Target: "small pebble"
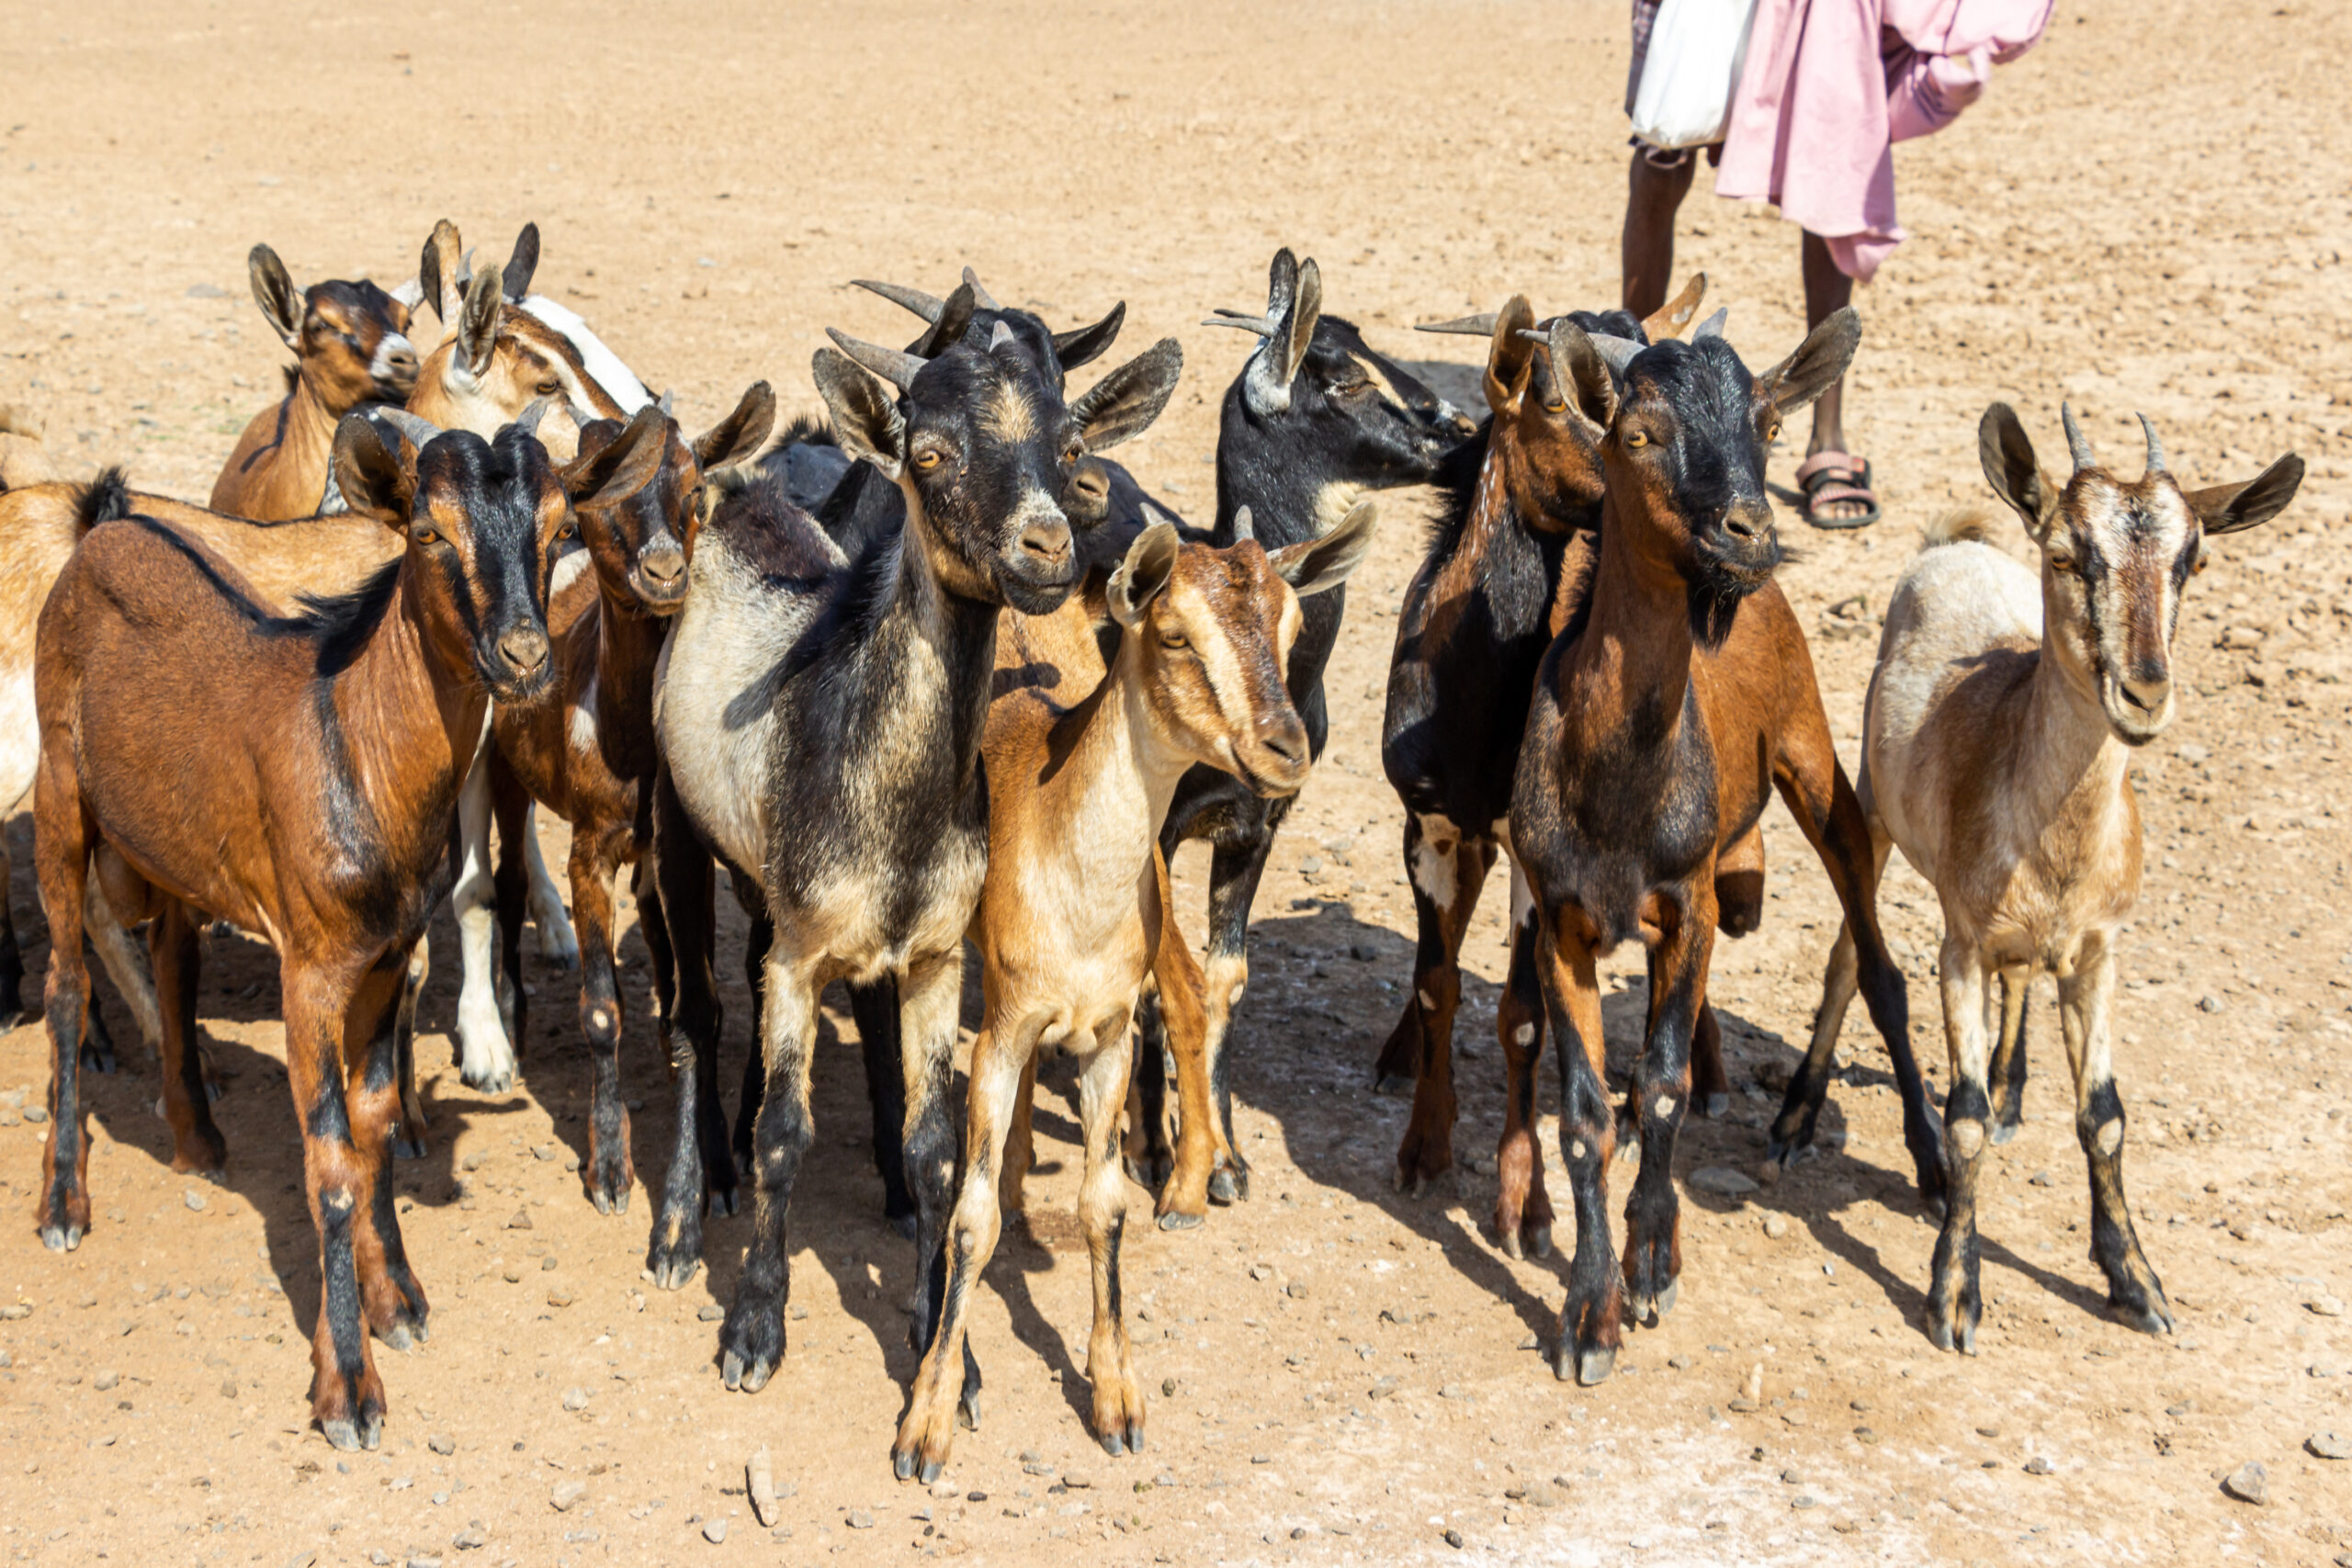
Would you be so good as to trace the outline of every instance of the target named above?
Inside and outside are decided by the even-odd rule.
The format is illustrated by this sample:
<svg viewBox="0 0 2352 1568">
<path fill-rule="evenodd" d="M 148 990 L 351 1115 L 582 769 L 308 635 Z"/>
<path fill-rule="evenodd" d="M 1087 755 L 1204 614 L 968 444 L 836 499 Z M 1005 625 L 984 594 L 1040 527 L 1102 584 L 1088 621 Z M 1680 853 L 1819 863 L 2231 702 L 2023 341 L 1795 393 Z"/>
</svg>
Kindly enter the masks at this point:
<svg viewBox="0 0 2352 1568">
<path fill-rule="evenodd" d="M 31 1123 L 38 1124 L 46 1122 L 49 1118 L 49 1113 L 43 1106 L 36 1104 L 24 1107 L 22 1113 L 25 1121 Z"/>
<path fill-rule="evenodd" d="M 2039 1188 L 2048 1188 L 2053 1185 L 2053 1179 L 2050 1172 L 2046 1170 L 2038 1171 L 2029 1178 L 2029 1185 Z"/>
<path fill-rule="evenodd" d="M 1781 1214 L 1775 1213 L 1765 1215 L 1762 1224 L 1764 1233 L 1768 1238 L 1778 1240 L 1786 1236 L 1789 1227 L 1786 1218 Z"/>
<path fill-rule="evenodd" d="M 1449 1528 L 1442 1532 L 1442 1539 L 1451 1547 L 1456 1550 L 1462 1550 L 1465 1540 L 1459 1530 Z"/>
<path fill-rule="evenodd" d="M 2334 1318 L 2344 1316 L 2345 1303 L 2334 1294 L 2322 1294 L 2305 1303 L 2306 1309 L 2320 1316 Z"/>
<path fill-rule="evenodd" d="M 486 1535 L 481 1529 L 469 1528 L 453 1538 L 452 1544 L 460 1550 L 478 1550 L 486 1544 Z"/>
<path fill-rule="evenodd" d="M 2308 1450 L 2317 1458 L 2333 1461 L 2352 1460 L 2352 1440 L 2333 1431 L 2319 1431 L 2309 1438 L 2305 1445 Z"/>
<path fill-rule="evenodd" d="M 541 1271 L 554 1271 L 558 1267 L 558 1260 L 554 1255 L 550 1254 L 543 1258 L 541 1264 Z"/>
<path fill-rule="evenodd" d="M 119 1387 L 120 1381 L 120 1375 L 118 1371 L 108 1370 L 98 1373 L 94 1380 L 94 1388 L 99 1392 L 107 1392 Z"/>
<path fill-rule="evenodd" d="M 2054 1467 L 2046 1457 L 2037 1456 L 2029 1460 L 2023 1467 L 2026 1473 L 2039 1476 L 2052 1474 Z"/>
<path fill-rule="evenodd" d="M 576 1480 L 566 1480 L 556 1483 L 550 1495 L 550 1505 L 558 1512 L 567 1512 L 584 1497 L 587 1490 L 585 1483 Z"/>
<path fill-rule="evenodd" d="M 2251 1505 L 2261 1506 L 2267 1503 L 2267 1480 L 2266 1468 L 2258 1461 L 2249 1461 L 2232 1472 L 2222 1483 L 2222 1489 L 2228 1495 Z"/>
<path fill-rule="evenodd" d="M 184 1204 L 189 1211 L 202 1213 L 208 1208 L 208 1199 L 200 1192 L 191 1189 L 184 1191 Z"/>
<path fill-rule="evenodd" d="M 1759 1183 L 1741 1171 L 1725 1166 L 1707 1166 L 1692 1170 L 1685 1184 L 1692 1190 L 1724 1198 L 1744 1199 L 1760 1190 Z"/>
<path fill-rule="evenodd" d="M 715 1303 L 707 1303 L 698 1309 L 696 1316 L 698 1321 L 707 1323 L 721 1321 L 726 1316 L 726 1308 Z"/>
<path fill-rule="evenodd" d="M 527 1209 L 519 1209 L 506 1223 L 506 1228 L 517 1230 L 529 1230 L 534 1228 L 533 1223 Z"/>
<path fill-rule="evenodd" d="M 864 1510 L 854 1510 L 849 1513 L 845 1521 L 850 1529 L 862 1530 L 874 1529 L 875 1521 L 871 1513 Z"/>
<path fill-rule="evenodd" d="M 1172 1376 L 1162 1379 L 1161 1391 L 1164 1397 L 1171 1398 L 1175 1396 L 1178 1386 L 1177 1382 Z"/>
<path fill-rule="evenodd" d="M 707 1540 L 714 1544 L 722 1543 L 727 1537 L 729 1521 L 724 1517 L 708 1518 L 703 1523 L 701 1532 Z"/>
<path fill-rule="evenodd" d="M 577 1412 L 584 1409 L 589 1402 L 589 1395 L 584 1389 L 575 1386 L 566 1390 L 562 1397 L 562 1408 L 568 1412 Z"/>
<path fill-rule="evenodd" d="M 455 1444 L 453 1438 L 446 1434 L 435 1434 L 428 1437 L 428 1447 L 432 1452 L 445 1457 L 454 1453 Z"/>
</svg>

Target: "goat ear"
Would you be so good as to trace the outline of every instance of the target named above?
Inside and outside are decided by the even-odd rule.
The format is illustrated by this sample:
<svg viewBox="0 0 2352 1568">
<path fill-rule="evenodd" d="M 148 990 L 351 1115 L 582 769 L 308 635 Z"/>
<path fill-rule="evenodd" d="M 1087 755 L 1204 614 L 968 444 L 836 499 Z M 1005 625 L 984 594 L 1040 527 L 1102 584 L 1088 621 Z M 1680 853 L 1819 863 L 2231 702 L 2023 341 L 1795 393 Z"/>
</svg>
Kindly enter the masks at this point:
<svg viewBox="0 0 2352 1568">
<path fill-rule="evenodd" d="M 2045 536 L 2059 492 L 2040 468 L 2030 440 L 2011 405 L 1996 401 L 1988 407 L 1980 422 L 1980 461 L 1990 489 L 2019 515 L 2030 536 L 2038 541 Z"/>
<path fill-rule="evenodd" d="M 1164 521 L 1152 524 L 1138 536 L 1110 580 L 1106 598 L 1112 615 L 1123 627 L 1132 629 L 1139 625 L 1151 602 L 1168 586 L 1177 558 L 1178 535 L 1173 525 Z"/>
<path fill-rule="evenodd" d="M 502 271 L 503 291 L 508 299 L 519 305 L 528 293 L 539 257 L 539 232 L 535 221 L 526 223 L 519 233 L 508 262 Z"/>
<path fill-rule="evenodd" d="M 458 278 L 463 244 L 457 227 L 446 219 L 439 220 L 423 246 L 418 282 L 423 299 L 432 306 L 446 333 L 456 321 L 462 302 Z"/>
<path fill-rule="evenodd" d="M 961 282 L 942 305 L 927 329 L 906 352 L 920 358 L 928 359 L 936 357 L 962 342 L 978 304 L 978 292 L 971 281 Z"/>
<path fill-rule="evenodd" d="M 1277 254 L 1270 290 L 1270 307 L 1267 321 L 1272 329 L 1251 357 L 1244 373 L 1244 397 L 1251 412 L 1261 417 L 1275 417 L 1289 411 L 1292 386 L 1310 345 L 1320 313 L 1319 270 L 1313 260 L 1289 267 L 1290 253 L 1286 250 Z"/>
<path fill-rule="evenodd" d="M 1860 342 L 1861 329 L 1859 314 L 1850 305 L 1838 310 L 1812 331 L 1793 353 L 1756 378 L 1757 391 L 1783 419 L 1809 404 L 1844 376 Z"/>
<path fill-rule="evenodd" d="M 1491 339 L 1489 359 L 1483 384 L 1488 409 L 1499 416 L 1517 410 L 1527 390 L 1536 344 L 1521 332 L 1532 328 L 1535 321 L 1530 302 L 1521 295 L 1514 295 L 1497 315 Z"/>
<path fill-rule="evenodd" d="M 1679 294 L 1642 322 L 1645 336 L 1652 343 L 1679 336 L 1696 318 L 1707 288 L 1707 276 L 1701 272 L 1693 275 Z"/>
<path fill-rule="evenodd" d="M 652 405 L 646 405 L 610 441 L 603 443 L 559 471 L 559 479 L 574 506 L 609 506 L 631 497 L 653 480 L 667 453 L 668 418 Z"/>
<path fill-rule="evenodd" d="M 2218 535 L 2244 531 L 2271 520 L 2293 500 L 2304 475 L 2304 463 L 2299 456 L 2290 454 L 2278 459 L 2250 482 L 2221 485 L 2186 493 L 2186 501 L 2199 517 L 2206 534 Z"/>
<path fill-rule="evenodd" d="M 1358 502 L 1334 528 L 1317 538 L 1272 551 L 1268 558 L 1274 570 L 1303 598 L 1323 592 L 1344 582 L 1369 554 L 1378 519 L 1377 503 L 1369 498 Z"/>
<path fill-rule="evenodd" d="M 905 460 L 905 425 L 893 401 L 879 382 L 847 355 L 832 348 L 820 348 L 813 357 L 812 373 L 817 389 L 825 401 L 838 444 L 853 460 L 868 459 L 894 480 L 901 475 Z"/>
<path fill-rule="evenodd" d="M 1167 338 L 1109 374 L 1069 405 L 1079 421 L 1084 443 L 1091 451 L 1100 451 L 1142 432 L 1159 415 L 1172 394 L 1182 368 L 1182 351 L 1176 338 Z"/>
<path fill-rule="evenodd" d="M 1091 326 L 1052 334 L 1056 352 L 1065 371 L 1079 367 L 1097 358 L 1109 349 L 1124 323 L 1125 304 L 1122 301 L 1115 304 L 1106 317 Z"/>
<path fill-rule="evenodd" d="M 503 308 L 501 271 L 494 264 L 475 274 L 467 288 L 459 313 L 457 333 L 459 355 L 469 373 L 479 377 L 488 368 L 493 353 Z"/>
<path fill-rule="evenodd" d="M 1615 380 L 1608 361 L 1588 333 L 1577 323 L 1565 316 L 1554 319 L 1547 344 L 1555 383 L 1576 402 L 1582 415 L 1604 431 L 1611 424 L 1619 403 Z"/>
<path fill-rule="evenodd" d="M 301 323 L 306 307 L 304 298 L 277 254 L 266 243 L 254 245 L 248 258 L 250 283 L 256 302 L 264 315 L 289 348 L 300 350 Z"/>
<path fill-rule="evenodd" d="M 331 479 L 349 513 L 368 516 L 395 530 L 406 527 L 414 493 L 416 451 L 396 428 L 380 424 L 363 412 L 347 413 L 338 423 L 331 456 Z"/>
<path fill-rule="evenodd" d="M 776 400 L 768 383 L 763 380 L 747 389 L 735 410 L 711 429 L 689 443 L 697 466 L 707 473 L 743 461 L 765 442 L 774 423 Z"/>
</svg>

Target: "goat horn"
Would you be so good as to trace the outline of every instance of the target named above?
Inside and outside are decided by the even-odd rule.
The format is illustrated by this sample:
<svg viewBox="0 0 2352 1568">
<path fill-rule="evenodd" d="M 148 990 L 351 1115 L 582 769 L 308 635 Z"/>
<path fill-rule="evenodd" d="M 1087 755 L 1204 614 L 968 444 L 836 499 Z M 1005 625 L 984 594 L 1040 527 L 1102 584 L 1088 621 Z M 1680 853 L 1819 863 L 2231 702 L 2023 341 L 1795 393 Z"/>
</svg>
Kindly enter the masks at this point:
<svg viewBox="0 0 2352 1568">
<path fill-rule="evenodd" d="M 1622 376 L 1632 360 L 1644 351 L 1645 345 L 1634 340 L 1605 333 L 1590 333 L 1589 338 L 1614 374 Z"/>
<path fill-rule="evenodd" d="M 1709 317 L 1693 332 L 1691 339 L 1692 343 L 1710 338 L 1723 338 L 1724 326 L 1727 321 L 1727 308 L 1722 308 Z"/>
<path fill-rule="evenodd" d="M 1245 503 L 1236 511 L 1233 520 L 1233 536 L 1236 542 L 1254 539 L 1254 520 L 1251 508 Z"/>
<path fill-rule="evenodd" d="M 2075 469 L 2078 471 L 2097 466 L 2097 460 L 2073 412 L 2070 404 L 2062 403 L 2062 421 Z"/>
<path fill-rule="evenodd" d="M 936 323 L 944 306 L 943 299 L 913 288 L 873 280 L 854 279 L 852 285 L 874 293 L 909 310 L 928 322 Z"/>
<path fill-rule="evenodd" d="M 1427 333 L 1482 336 L 1491 336 L 1498 317 L 1498 312 L 1487 312 L 1464 317 L 1447 321 L 1420 324 L 1414 329 Z"/>
<path fill-rule="evenodd" d="M 1174 527 L 1179 522 L 1173 515 L 1151 502 L 1144 501 L 1140 505 L 1142 517 L 1148 526 L 1164 523 Z"/>
<path fill-rule="evenodd" d="M 2136 415 L 2142 424 L 2145 437 L 2146 450 L 2145 470 L 2147 474 L 2166 472 L 2165 457 L 2162 444 L 2152 424 L 2143 412 Z"/>
<path fill-rule="evenodd" d="M 385 405 L 371 411 L 368 417 L 389 423 L 407 438 L 412 445 L 420 448 L 443 432 L 442 427 L 404 409 Z"/>
<path fill-rule="evenodd" d="M 1003 309 L 979 281 L 972 268 L 968 265 L 963 270 L 962 280 L 972 288 L 976 307 L 991 310 L 998 310 Z"/>
<path fill-rule="evenodd" d="M 664 390 L 658 400 L 658 411 L 666 417 L 673 414 L 673 403 L 674 389 Z"/>
<path fill-rule="evenodd" d="M 1001 347 L 1015 345 L 1016 341 L 1008 324 L 1001 320 L 995 324 L 988 344 L 988 350 L 992 354 Z"/>
<path fill-rule="evenodd" d="M 1216 317 L 1204 320 L 1200 324 L 1207 326 L 1233 328 L 1249 332 L 1264 338 L 1272 338 L 1277 330 L 1274 324 L 1263 319 L 1240 315 L 1221 313 Z"/>
<path fill-rule="evenodd" d="M 542 397 L 534 400 L 514 423 L 524 434 L 536 437 L 540 423 L 551 406 L 551 400 Z"/>
<path fill-rule="evenodd" d="M 919 356 L 884 348 L 851 338 L 835 329 L 827 327 L 827 334 L 842 353 L 863 367 L 904 390 L 910 389 L 912 380 L 928 362 Z"/>
</svg>

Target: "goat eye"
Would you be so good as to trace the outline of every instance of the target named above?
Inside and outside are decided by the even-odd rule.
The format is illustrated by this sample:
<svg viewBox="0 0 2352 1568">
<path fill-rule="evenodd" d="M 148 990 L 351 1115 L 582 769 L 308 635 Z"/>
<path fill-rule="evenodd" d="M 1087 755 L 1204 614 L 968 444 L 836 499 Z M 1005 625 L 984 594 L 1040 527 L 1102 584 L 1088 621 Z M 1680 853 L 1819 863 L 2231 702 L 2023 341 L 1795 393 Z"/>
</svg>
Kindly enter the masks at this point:
<svg viewBox="0 0 2352 1568">
<path fill-rule="evenodd" d="M 430 545 L 439 542 L 440 535 L 431 527 L 418 527 L 413 532 L 413 537 L 419 545 Z"/>
<path fill-rule="evenodd" d="M 559 528 L 555 536 L 560 541 L 576 537 L 579 530 L 576 522 L 568 520 Z"/>
<path fill-rule="evenodd" d="M 1180 650 L 1189 647 L 1189 640 L 1182 633 L 1170 632 L 1162 635 L 1160 640 L 1162 648 L 1173 650 Z"/>
<path fill-rule="evenodd" d="M 549 379 L 537 385 L 534 391 L 540 396 L 553 396 L 561 389 L 560 380 Z"/>
<path fill-rule="evenodd" d="M 1764 440 L 1768 445 L 1778 441 L 1781 435 L 1782 427 L 1780 422 L 1776 421 L 1770 424 L 1765 434 Z"/>
<path fill-rule="evenodd" d="M 1623 438 L 1623 445 L 1629 449 L 1636 450 L 1646 447 L 1651 442 L 1645 433 L 1639 430 L 1633 430 L 1626 433 Z"/>
<path fill-rule="evenodd" d="M 914 466 L 921 470 L 928 472 L 937 468 L 941 460 L 941 456 L 936 450 L 925 450 L 916 454 L 913 459 Z"/>
<path fill-rule="evenodd" d="M 2071 558 L 2061 556 L 2052 556 L 2049 561 L 2054 571 L 2062 575 L 2072 576 L 2077 573 L 2077 563 Z"/>
<path fill-rule="evenodd" d="M 1067 464 L 1074 465 L 1084 456 L 1084 447 L 1082 442 L 1073 441 L 1067 449 L 1063 460 Z"/>
<path fill-rule="evenodd" d="M 1566 406 L 1565 400 L 1545 401 L 1543 405 L 1544 412 L 1555 414 L 1565 412 Z"/>
</svg>

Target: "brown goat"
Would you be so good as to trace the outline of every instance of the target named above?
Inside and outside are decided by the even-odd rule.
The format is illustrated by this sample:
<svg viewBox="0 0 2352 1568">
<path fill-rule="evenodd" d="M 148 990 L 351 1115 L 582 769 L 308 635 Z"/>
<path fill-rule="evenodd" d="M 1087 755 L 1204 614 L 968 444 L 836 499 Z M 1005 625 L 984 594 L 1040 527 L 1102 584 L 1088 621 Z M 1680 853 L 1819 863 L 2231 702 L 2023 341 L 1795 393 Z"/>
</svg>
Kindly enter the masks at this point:
<svg viewBox="0 0 2352 1568">
<path fill-rule="evenodd" d="M 76 1246 L 91 1222 L 75 1047 L 89 994 L 80 945 L 85 884 L 95 874 L 126 920 L 146 919 L 164 1019 L 164 1088 L 177 1169 L 218 1168 L 225 1150 L 195 1077 L 199 914 L 262 933 L 280 950 L 289 1084 L 304 1133 L 306 1187 L 321 1245 L 322 1297 L 313 1337 L 312 1414 L 336 1448 L 377 1447 L 385 1406 L 368 1331 L 400 1348 L 424 1335 L 427 1301 L 406 1259 L 384 1163 L 398 1106 L 393 1023 L 410 953 L 452 874 L 447 851 L 458 784 L 479 743 L 489 701 L 531 701 L 551 678 L 544 616 L 548 550 L 572 529 L 570 508 L 542 447 L 518 428 L 488 444 L 469 432 L 437 435 L 416 453 L 362 414 L 338 430 L 334 478 L 355 511 L 406 536 L 401 558 L 355 592 L 291 618 L 269 615 L 227 565 L 165 524 L 138 515 L 94 529 L 62 573 L 40 618 L 36 683 L 43 741 L 35 805 L 40 893 L 54 939 L 46 1000 L 52 1053 L 51 1134 L 39 1207 L 42 1240 L 59 1251 Z"/>
<path fill-rule="evenodd" d="M 1681 1266 L 1672 1148 L 1690 1094 L 1691 1053 L 1704 1007 L 1722 851 L 1750 834 L 1775 786 L 1814 846 L 1858 935 L 1863 994 L 1894 1059 L 1922 1188 L 1932 1193 L 1941 1170 L 1935 1129 L 1908 1047 L 1904 992 L 1874 919 L 1876 869 L 1861 809 L 1837 760 L 1801 629 L 1771 579 L 1780 551 L 1763 484 L 1764 451 L 1783 419 L 1842 376 L 1860 335 L 1850 309 L 1819 326 L 1791 357 L 1753 378 L 1711 320 L 1689 344 L 1596 340 L 1564 318 L 1549 333 L 1553 373 L 1598 427 L 1606 479 L 1599 555 L 1580 615 L 1551 646 L 1538 671 L 1511 803 L 1511 846 L 1529 884 L 1539 981 L 1562 1065 L 1562 1159 L 1577 1204 L 1577 1243 L 1553 1360 L 1556 1375 L 1597 1383 L 1612 1367 L 1623 1314 L 1654 1324 L 1674 1303 Z M 1607 1097 L 1598 959 L 1629 939 L 1649 949 L 1649 1019 L 1626 1110 L 1640 1140 L 1622 1277 L 1612 1252 L 1605 1189 L 1616 1134 Z"/>
<path fill-rule="evenodd" d="M 254 415 L 211 490 L 210 509 L 235 516 L 268 521 L 306 517 L 320 511 L 338 421 L 365 401 L 400 403 L 416 388 L 419 359 L 408 337 L 409 309 L 372 282 L 327 281 L 299 290 L 278 255 L 266 244 L 255 244 L 249 256 L 250 281 L 257 305 L 296 358 L 281 401 Z"/>
<path fill-rule="evenodd" d="M 582 955 L 580 1013 L 594 1068 L 588 1158 L 582 1176 L 599 1213 L 625 1212 L 631 1185 L 628 1115 L 618 1089 L 623 1010 L 615 962 L 614 879 L 623 866 L 641 866 L 650 844 L 650 784 L 658 762 L 652 721 L 654 672 L 672 619 L 684 602 L 694 538 L 705 511 L 705 475 L 745 459 L 765 440 L 774 417 L 775 395 L 760 381 L 721 423 L 689 444 L 670 417 L 650 403 L 616 432 L 604 421 L 590 425 L 579 457 L 563 473 L 593 570 L 552 605 L 556 690 L 547 702 L 494 709 L 491 784 L 503 852 L 496 873 L 502 949 L 520 1039 L 528 1016 L 520 969 L 526 806 L 535 800 L 571 824 L 569 879 Z M 659 973 L 670 967 L 666 937 L 650 888 L 640 887 L 639 917 Z"/>
</svg>

